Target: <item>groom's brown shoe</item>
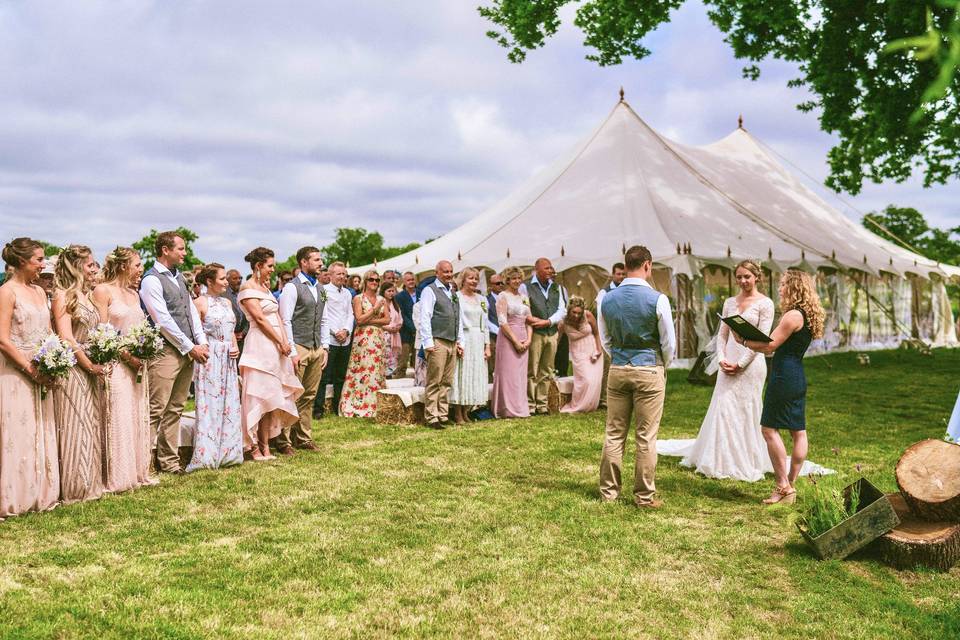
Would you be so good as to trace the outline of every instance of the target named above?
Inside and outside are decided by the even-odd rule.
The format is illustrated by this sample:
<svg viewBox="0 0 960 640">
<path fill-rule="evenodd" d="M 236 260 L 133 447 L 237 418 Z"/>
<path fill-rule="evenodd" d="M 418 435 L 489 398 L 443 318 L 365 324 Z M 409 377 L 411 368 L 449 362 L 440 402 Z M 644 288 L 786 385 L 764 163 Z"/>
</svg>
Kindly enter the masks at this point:
<svg viewBox="0 0 960 640">
<path fill-rule="evenodd" d="M 649 508 L 654 509 L 661 508 L 663 504 L 663 501 L 659 499 L 651 499 L 650 502 L 639 503 L 635 503 L 635 506 L 639 508 Z"/>
</svg>

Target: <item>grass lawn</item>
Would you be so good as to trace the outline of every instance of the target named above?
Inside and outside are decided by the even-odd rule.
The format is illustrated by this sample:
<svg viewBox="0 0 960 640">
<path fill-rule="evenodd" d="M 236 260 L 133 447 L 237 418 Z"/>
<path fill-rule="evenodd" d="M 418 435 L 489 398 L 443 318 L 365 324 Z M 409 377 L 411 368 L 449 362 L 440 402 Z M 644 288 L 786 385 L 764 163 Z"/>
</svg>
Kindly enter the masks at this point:
<svg viewBox="0 0 960 640">
<path fill-rule="evenodd" d="M 897 572 L 868 558 L 826 562 L 815 561 L 790 523 L 791 507 L 762 508 L 771 484 L 707 480 L 679 467 L 677 458 L 661 458 L 657 481 L 666 506 L 660 511 L 636 510 L 628 501 L 602 506 L 596 488 L 604 414 L 488 422 L 437 432 L 423 428 L 379 426 L 359 420 L 327 420 L 314 427 L 321 453 L 179 478 L 164 477 L 162 486 L 0 522 L 0 636 L 7 638 L 227 638 L 400 637 L 863 638 L 960 638 L 960 572 Z M 874 352 L 871 367 L 858 366 L 854 353 L 808 359 L 811 458 L 853 478 L 855 463 L 882 489 L 894 491 L 893 467 L 903 449 L 916 440 L 941 437 L 958 389 L 960 351 L 936 351 L 932 358 L 904 352 Z M 671 372 L 661 437 L 694 436 L 707 407 L 711 389 L 689 386 L 680 371 Z M 625 469 L 632 470 L 632 439 Z"/>
</svg>

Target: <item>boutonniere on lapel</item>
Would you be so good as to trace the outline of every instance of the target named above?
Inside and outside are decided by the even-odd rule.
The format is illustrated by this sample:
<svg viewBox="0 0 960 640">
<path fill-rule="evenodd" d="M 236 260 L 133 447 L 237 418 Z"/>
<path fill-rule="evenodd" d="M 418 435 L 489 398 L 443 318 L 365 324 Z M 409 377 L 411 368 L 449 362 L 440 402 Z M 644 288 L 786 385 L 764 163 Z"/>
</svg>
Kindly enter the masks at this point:
<svg viewBox="0 0 960 640">
<path fill-rule="evenodd" d="M 458 292 L 452 292 L 452 299 L 453 303 L 458 304 L 459 302 Z"/>
<path fill-rule="evenodd" d="M 522 304 L 528 307 L 530 307 L 530 305 L 529 298 L 524 296 L 525 297 L 521 297 L 521 300 Z"/>
<path fill-rule="evenodd" d="M 326 303 L 327 301 L 327 294 L 326 290 L 322 287 L 319 287 L 321 288 L 318 288 L 318 297 L 321 302 Z"/>
</svg>

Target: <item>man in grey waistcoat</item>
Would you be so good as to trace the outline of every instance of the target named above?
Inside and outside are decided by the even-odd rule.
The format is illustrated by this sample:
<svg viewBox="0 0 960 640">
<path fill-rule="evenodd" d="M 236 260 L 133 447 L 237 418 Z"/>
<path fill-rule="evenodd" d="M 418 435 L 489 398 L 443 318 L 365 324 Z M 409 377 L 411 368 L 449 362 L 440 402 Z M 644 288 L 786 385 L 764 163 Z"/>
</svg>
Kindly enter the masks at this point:
<svg viewBox="0 0 960 640">
<path fill-rule="evenodd" d="M 605 293 L 598 309 L 598 326 L 602 343 L 611 358 L 607 392 L 607 415 L 605 439 L 600 466 L 600 490 L 602 501 L 615 501 L 620 494 L 622 460 L 631 420 L 636 424 L 636 453 L 633 500 L 637 507 L 659 507 L 663 503 L 655 497 L 656 441 L 663 409 L 665 389 L 665 370 L 673 357 L 676 344 L 673 321 L 668 298 L 651 287 L 649 280 L 652 270 L 652 258 L 648 248 L 634 245 L 625 254 L 626 277 L 619 286 Z"/>
<path fill-rule="evenodd" d="M 187 256 L 184 239 L 171 230 L 158 234 L 155 246 L 156 262 L 141 278 L 140 297 L 152 323 L 159 329 L 165 341 L 163 356 L 146 364 L 149 384 L 150 419 L 151 431 L 156 443 L 156 460 L 159 472 L 181 473 L 179 454 L 180 421 L 190 388 L 194 362 L 205 363 L 208 356 L 207 342 L 198 313 L 183 277 L 177 270 Z"/>
<path fill-rule="evenodd" d="M 276 439 L 277 451 L 284 455 L 294 455 L 293 447 L 313 451 L 318 450 L 312 439 L 312 424 L 314 403 L 328 356 L 329 340 L 325 311 L 326 293 L 318 280 L 323 267 L 323 261 L 318 248 L 311 246 L 299 248 L 296 257 L 301 272 L 284 286 L 279 297 L 279 311 L 288 339 L 293 348 L 291 356 L 298 377 L 305 390 L 297 400 L 299 422 L 283 429 Z"/>
<path fill-rule="evenodd" d="M 448 396 L 453 380 L 456 358 L 462 356 L 462 349 L 457 343 L 461 329 L 459 300 L 457 294 L 452 291 L 453 267 L 449 261 L 440 261 L 436 267 L 436 279 L 423 289 L 420 300 L 420 312 L 419 325 L 423 348 L 426 356 L 427 370 L 424 410 L 427 426 L 433 428 L 444 428 L 449 422 L 449 407 Z"/>
<path fill-rule="evenodd" d="M 555 271 L 549 258 L 541 257 L 535 263 L 533 277 L 522 285 L 520 293 L 527 297 L 534 320 L 531 325 L 533 332 L 529 348 L 528 367 L 528 402 L 531 415 L 548 413 L 548 397 L 550 381 L 554 378 L 555 359 L 558 345 L 558 324 L 566 314 L 566 303 L 568 296 L 562 286 L 554 280 Z"/>
</svg>

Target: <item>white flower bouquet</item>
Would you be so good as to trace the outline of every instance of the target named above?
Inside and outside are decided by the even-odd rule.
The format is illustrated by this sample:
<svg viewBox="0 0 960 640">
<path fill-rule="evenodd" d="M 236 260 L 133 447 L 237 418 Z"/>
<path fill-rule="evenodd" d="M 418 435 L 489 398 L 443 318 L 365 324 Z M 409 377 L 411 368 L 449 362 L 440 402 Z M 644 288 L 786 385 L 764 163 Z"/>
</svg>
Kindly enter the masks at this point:
<svg viewBox="0 0 960 640">
<path fill-rule="evenodd" d="M 36 345 L 32 360 L 41 375 L 51 379 L 64 378 L 69 374 L 70 370 L 76 363 L 76 358 L 73 348 L 56 335 L 51 333 Z M 41 386 L 41 399 L 46 399 L 46 387 Z"/>
<path fill-rule="evenodd" d="M 99 365 L 106 365 L 117 361 L 124 346 L 120 333 L 110 323 L 101 323 L 89 332 L 85 346 L 85 351 L 92 362 Z"/>
<path fill-rule="evenodd" d="M 162 354 L 164 343 L 161 333 L 158 329 L 145 320 L 140 324 L 133 327 L 127 332 L 123 339 L 123 348 L 132 356 L 144 362 L 150 361 L 159 358 Z M 136 377 L 139 384 L 142 380 L 142 369 Z"/>
</svg>

